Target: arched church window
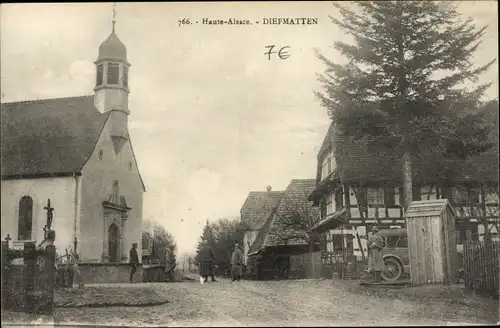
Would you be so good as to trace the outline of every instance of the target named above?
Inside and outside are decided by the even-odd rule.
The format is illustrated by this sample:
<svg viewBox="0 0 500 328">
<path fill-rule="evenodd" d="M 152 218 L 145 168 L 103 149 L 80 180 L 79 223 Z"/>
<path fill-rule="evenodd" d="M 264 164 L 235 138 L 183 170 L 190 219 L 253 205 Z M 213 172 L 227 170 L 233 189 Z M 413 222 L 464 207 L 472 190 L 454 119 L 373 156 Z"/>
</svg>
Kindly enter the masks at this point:
<svg viewBox="0 0 500 328">
<path fill-rule="evenodd" d="M 18 229 L 18 240 L 31 240 L 32 230 L 32 223 L 33 205 L 33 201 L 31 197 L 27 196 L 23 196 L 19 203 Z"/>
<path fill-rule="evenodd" d="M 119 64 L 117 63 L 108 63 L 107 82 L 107 84 L 118 84 L 119 78 Z"/>
<path fill-rule="evenodd" d="M 96 85 L 97 86 L 101 86 L 103 83 L 103 65 L 102 63 L 97 65 Z"/>
<path fill-rule="evenodd" d="M 128 68 L 129 67 L 125 66 L 123 68 L 123 85 L 126 87 L 128 87 Z"/>
<path fill-rule="evenodd" d="M 120 197 L 119 190 L 119 183 L 116 179 L 113 184 L 113 203 L 118 204 L 119 202 Z"/>
</svg>

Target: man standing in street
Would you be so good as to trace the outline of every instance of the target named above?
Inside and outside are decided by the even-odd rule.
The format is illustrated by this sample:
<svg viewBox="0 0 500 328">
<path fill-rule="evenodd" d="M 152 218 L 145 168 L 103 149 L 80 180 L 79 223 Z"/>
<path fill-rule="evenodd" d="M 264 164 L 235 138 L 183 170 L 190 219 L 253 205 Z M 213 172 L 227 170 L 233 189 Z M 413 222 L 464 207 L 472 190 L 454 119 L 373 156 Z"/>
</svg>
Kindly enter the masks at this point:
<svg viewBox="0 0 500 328">
<path fill-rule="evenodd" d="M 235 249 L 232 255 L 231 260 L 231 271 L 232 281 L 236 281 L 234 280 L 240 281 L 240 278 L 242 274 L 243 254 L 241 250 L 239 249 L 239 245 L 237 242 L 235 245 Z"/>
<path fill-rule="evenodd" d="M 132 248 L 130 250 L 129 259 L 129 263 L 131 267 L 130 276 L 130 283 L 133 283 L 133 278 L 137 270 L 137 266 L 139 265 L 139 260 L 137 250 L 137 243 L 133 243 L 132 246 Z"/>
<path fill-rule="evenodd" d="M 372 228 L 372 234 L 369 239 L 367 244 L 368 248 L 369 255 L 368 260 L 368 270 L 372 273 L 374 282 L 382 282 L 381 272 L 384 268 L 384 262 L 383 257 L 382 250 L 385 244 L 384 239 L 378 234 L 379 230 L 376 226 Z"/>
<path fill-rule="evenodd" d="M 199 273 L 203 280 L 203 282 L 207 282 L 208 278 L 208 276 L 211 276 L 213 281 L 214 281 L 213 273 L 213 269 L 212 267 L 215 260 L 215 257 L 212 249 L 208 244 L 207 240 L 203 240 L 203 247 L 200 251 L 199 256 L 200 254 Z"/>
</svg>

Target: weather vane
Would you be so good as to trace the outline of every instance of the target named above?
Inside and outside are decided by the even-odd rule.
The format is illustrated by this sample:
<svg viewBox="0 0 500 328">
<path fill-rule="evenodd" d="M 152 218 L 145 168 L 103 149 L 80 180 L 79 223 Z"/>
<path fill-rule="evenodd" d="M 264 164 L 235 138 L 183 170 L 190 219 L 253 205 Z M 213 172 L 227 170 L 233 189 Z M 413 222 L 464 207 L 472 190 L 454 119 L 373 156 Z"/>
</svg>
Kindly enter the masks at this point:
<svg viewBox="0 0 500 328">
<path fill-rule="evenodd" d="M 116 2 L 113 2 L 113 12 L 112 29 L 113 34 L 115 31 L 116 15 Z"/>
</svg>

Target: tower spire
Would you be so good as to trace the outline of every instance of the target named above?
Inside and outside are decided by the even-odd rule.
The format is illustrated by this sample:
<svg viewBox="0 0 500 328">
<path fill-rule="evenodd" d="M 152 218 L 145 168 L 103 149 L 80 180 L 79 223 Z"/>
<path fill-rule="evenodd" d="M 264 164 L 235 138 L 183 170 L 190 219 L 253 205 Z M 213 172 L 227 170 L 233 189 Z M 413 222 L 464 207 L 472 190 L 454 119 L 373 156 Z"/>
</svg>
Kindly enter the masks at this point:
<svg viewBox="0 0 500 328">
<path fill-rule="evenodd" d="M 116 17 L 116 2 L 114 2 L 113 5 L 113 13 L 112 28 L 112 32 L 115 33 L 115 29 Z"/>
</svg>

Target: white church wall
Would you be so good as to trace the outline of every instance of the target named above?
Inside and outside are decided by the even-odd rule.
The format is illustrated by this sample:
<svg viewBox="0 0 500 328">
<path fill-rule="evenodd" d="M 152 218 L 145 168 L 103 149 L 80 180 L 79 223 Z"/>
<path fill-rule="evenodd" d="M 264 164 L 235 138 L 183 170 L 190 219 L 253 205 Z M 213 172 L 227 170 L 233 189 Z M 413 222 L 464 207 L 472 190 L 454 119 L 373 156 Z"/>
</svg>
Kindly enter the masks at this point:
<svg viewBox="0 0 500 328">
<path fill-rule="evenodd" d="M 101 261 L 103 253 L 107 247 L 107 238 L 108 226 L 104 223 L 103 202 L 108 200 L 113 191 L 113 182 L 118 179 L 119 185 L 119 193 L 125 197 L 127 204 L 131 209 L 125 222 L 124 238 L 121 253 L 128 258 L 129 251 L 134 241 L 140 246 L 142 238 L 142 207 L 144 190 L 141 182 L 137 165 L 134 159 L 130 142 L 126 142 L 117 155 L 110 135 L 112 121 L 108 120 L 96 145 L 94 152 L 82 170 L 82 189 L 80 234 L 82 235 L 81 242 L 80 254 L 82 261 L 95 262 Z M 138 248 L 139 258 L 141 258 L 141 247 Z M 98 154 L 102 150 L 102 159 Z"/>
<path fill-rule="evenodd" d="M 72 247 L 74 235 L 75 201 L 76 185 L 74 177 L 59 177 L 55 178 L 23 179 L 7 180 L 1 181 L 1 214 L 2 240 L 8 234 L 10 234 L 13 244 L 17 244 L 18 232 L 19 202 L 23 196 L 27 196 L 31 197 L 33 201 L 32 224 L 32 238 L 38 244 L 43 240 L 44 234 L 43 229 L 46 224 L 46 211 L 43 207 L 47 206 L 47 200 L 51 199 L 51 207 L 54 208 L 53 217 L 52 228 L 56 233 L 56 239 L 55 244 L 58 252 L 64 252 L 64 249 Z"/>
</svg>

